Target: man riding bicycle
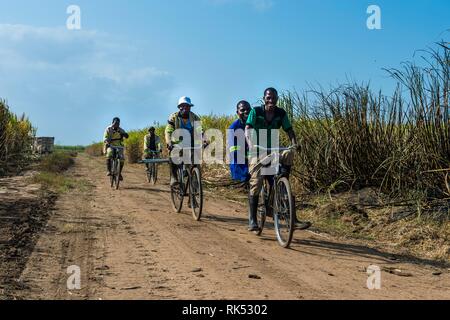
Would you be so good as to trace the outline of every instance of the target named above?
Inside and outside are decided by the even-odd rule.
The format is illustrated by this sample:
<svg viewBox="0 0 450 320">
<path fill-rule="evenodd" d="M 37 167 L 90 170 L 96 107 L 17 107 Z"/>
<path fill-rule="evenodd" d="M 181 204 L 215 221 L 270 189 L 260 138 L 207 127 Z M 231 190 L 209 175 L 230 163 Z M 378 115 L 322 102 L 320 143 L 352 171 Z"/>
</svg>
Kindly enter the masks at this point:
<svg viewBox="0 0 450 320">
<path fill-rule="evenodd" d="M 182 142 L 173 138 L 173 133 L 179 129 L 185 129 L 190 133 L 191 141 L 183 141 L 183 147 L 193 147 L 196 145 L 201 145 L 203 141 L 195 141 L 195 136 L 202 136 L 202 129 L 200 123 L 200 118 L 195 113 L 191 112 L 191 108 L 194 106 L 189 97 L 183 97 L 179 99 L 178 106 L 179 111 L 170 115 L 165 131 L 165 138 L 168 150 L 171 152 L 177 144 Z M 170 185 L 173 187 L 178 184 L 177 175 L 177 165 L 172 162 L 170 163 L 171 171 Z"/>
<path fill-rule="evenodd" d="M 279 97 L 276 89 L 272 88 L 267 88 L 264 93 L 264 104 L 263 106 L 252 109 L 246 123 L 246 138 L 250 146 L 254 145 L 252 142 L 251 133 L 256 134 L 256 139 L 260 140 L 260 134 L 263 130 L 267 130 L 267 146 L 263 146 L 269 148 L 272 146 L 271 135 L 271 130 L 279 130 L 281 127 L 288 135 L 292 146 L 292 150 L 282 152 L 280 155 L 280 160 L 282 167 L 282 174 L 289 177 L 296 149 L 298 149 L 297 139 L 291 123 L 285 110 L 281 108 L 277 107 Z M 260 170 L 254 170 L 258 164 L 254 161 L 251 161 L 249 169 L 251 173 L 249 199 L 249 231 L 253 232 L 259 230 L 257 220 L 257 214 L 259 197 L 263 182 L 263 177 Z M 296 228 L 302 230 L 307 229 L 311 226 L 311 222 L 303 222 L 295 221 Z M 253 154 L 250 156 L 254 157 L 257 155 Z"/>
<path fill-rule="evenodd" d="M 114 151 L 113 148 L 116 147 L 123 147 L 123 139 L 128 139 L 129 135 L 120 127 L 120 119 L 116 117 L 112 120 L 112 125 L 106 128 L 104 135 L 104 153 L 106 154 L 107 176 L 112 176 L 111 168 L 112 170 L 112 160 Z M 123 149 L 117 150 L 119 152 L 120 164 L 120 180 L 123 180 L 122 174 L 122 170 L 124 166 L 125 159 Z"/>
<path fill-rule="evenodd" d="M 155 130 L 156 131 L 154 127 L 150 127 L 148 131 L 149 133 L 145 136 L 144 141 L 144 159 L 149 159 L 158 158 L 157 154 L 161 154 L 162 152 L 161 140 L 160 137 L 155 134 Z M 150 168 L 150 164 L 146 164 L 148 170 Z"/>
</svg>

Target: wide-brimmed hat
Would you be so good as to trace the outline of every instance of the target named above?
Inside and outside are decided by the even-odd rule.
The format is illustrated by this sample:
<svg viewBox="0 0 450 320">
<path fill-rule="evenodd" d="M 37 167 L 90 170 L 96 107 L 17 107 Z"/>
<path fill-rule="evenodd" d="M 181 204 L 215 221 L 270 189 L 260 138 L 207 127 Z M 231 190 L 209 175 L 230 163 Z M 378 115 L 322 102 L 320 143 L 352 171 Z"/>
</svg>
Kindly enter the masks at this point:
<svg viewBox="0 0 450 320">
<path fill-rule="evenodd" d="M 191 98 L 187 97 L 181 97 L 178 102 L 178 106 L 185 104 L 190 105 L 192 107 L 194 106 L 191 101 Z"/>
</svg>

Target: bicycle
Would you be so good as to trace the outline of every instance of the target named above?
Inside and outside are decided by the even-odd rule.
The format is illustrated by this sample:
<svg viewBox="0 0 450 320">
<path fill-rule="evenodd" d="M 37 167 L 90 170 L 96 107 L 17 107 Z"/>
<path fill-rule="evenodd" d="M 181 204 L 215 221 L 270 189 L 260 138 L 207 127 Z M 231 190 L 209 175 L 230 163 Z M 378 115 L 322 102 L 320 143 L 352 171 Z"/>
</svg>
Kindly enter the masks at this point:
<svg viewBox="0 0 450 320">
<path fill-rule="evenodd" d="M 192 210 L 193 217 L 196 221 L 200 221 L 203 208 L 203 189 L 201 171 L 198 165 L 185 164 L 183 160 L 178 166 L 177 173 L 177 178 L 178 184 L 172 187 L 171 188 L 171 198 L 173 207 L 176 213 L 181 213 L 182 208 L 185 197 L 189 197 L 189 206 Z M 183 148 L 183 151 L 186 150 L 192 151 L 201 149 L 203 148 Z"/>
<path fill-rule="evenodd" d="M 275 231 L 278 242 L 283 248 L 288 248 L 291 244 L 295 228 L 296 215 L 295 204 L 295 200 L 292 193 L 291 185 L 288 178 L 284 176 L 281 172 L 282 165 L 280 163 L 276 175 L 264 176 L 263 184 L 261 189 L 257 213 L 259 230 L 256 235 L 260 236 L 264 229 L 266 220 L 268 216 L 272 216 L 274 221 Z M 292 150 L 292 147 L 286 148 L 266 148 L 259 146 L 254 146 L 261 150 L 266 151 L 271 154 L 265 160 L 274 155 L 279 158 L 280 152 Z M 254 172 L 261 170 L 264 164 L 262 160 L 257 166 Z"/>
<path fill-rule="evenodd" d="M 120 151 L 124 151 L 124 147 L 112 146 L 109 147 L 112 149 L 113 156 L 111 159 L 111 174 L 110 178 L 111 184 L 111 188 L 115 188 L 117 190 L 119 189 L 121 172 L 120 167 L 121 160 Z"/>
<path fill-rule="evenodd" d="M 155 162 L 147 164 L 147 170 L 146 170 L 148 181 L 150 184 L 154 185 L 157 183 L 158 175 L 158 168 L 157 163 L 153 163 Z M 148 154 L 152 157 L 149 159 L 157 159 L 161 153 L 158 151 L 149 151 Z"/>
</svg>

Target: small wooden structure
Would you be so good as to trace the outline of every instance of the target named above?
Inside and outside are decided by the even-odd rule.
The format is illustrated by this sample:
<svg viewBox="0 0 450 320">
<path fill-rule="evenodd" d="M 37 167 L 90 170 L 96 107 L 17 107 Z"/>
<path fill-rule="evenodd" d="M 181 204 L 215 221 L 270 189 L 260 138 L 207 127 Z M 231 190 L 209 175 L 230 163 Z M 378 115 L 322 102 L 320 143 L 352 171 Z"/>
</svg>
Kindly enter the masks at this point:
<svg viewBox="0 0 450 320">
<path fill-rule="evenodd" d="M 36 137 L 34 141 L 33 149 L 33 153 L 42 155 L 43 154 L 48 154 L 53 153 L 54 149 L 54 145 L 55 139 L 54 137 Z"/>
</svg>

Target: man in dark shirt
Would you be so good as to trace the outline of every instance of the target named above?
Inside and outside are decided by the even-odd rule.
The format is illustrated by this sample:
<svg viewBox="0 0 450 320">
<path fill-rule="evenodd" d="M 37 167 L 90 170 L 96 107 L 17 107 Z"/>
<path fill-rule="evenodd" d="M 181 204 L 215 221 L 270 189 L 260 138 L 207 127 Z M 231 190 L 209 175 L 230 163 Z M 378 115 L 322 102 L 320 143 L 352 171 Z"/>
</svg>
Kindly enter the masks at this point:
<svg viewBox="0 0 450 320">
<path fill-rule="evenodd" d="M 294 131 L 286 111 L 277 106 L 279 97 L 276 89 L 272 88 L 267 88 L 264 93 L 264 106 L 255 108 L 251 111 L 246 124 L 246 135 L 249 145 L 253 143 L 250 134 L 253 131 L 256 135 L 259 142 L 261 130 L 267 130 L 267 144 L 266 148 L 272 148 L 271 134 L 271 130 L 279 130 L 281 127 L 288 135 L 294 150 L 285 151 L 280 154 L 280 159 L 285 175 L 289 176 L 293 162 L 295 153 L 294 149 L 298 149 L 297 139 Z M 249 231 L 258 231 L 257 216 L 257 211 L 258 203 L 263 181 L 263 177 L 259 169 L 255 173 L 253 169 L 257 164 L 251 162 L 250 167 L 251 176 L 250 183 L 249 206 Z M 305 222 L 295 221 L 296 228 L 302 230 L 307 229 L 311 226 L 311 222 Z"/>
</svg>

